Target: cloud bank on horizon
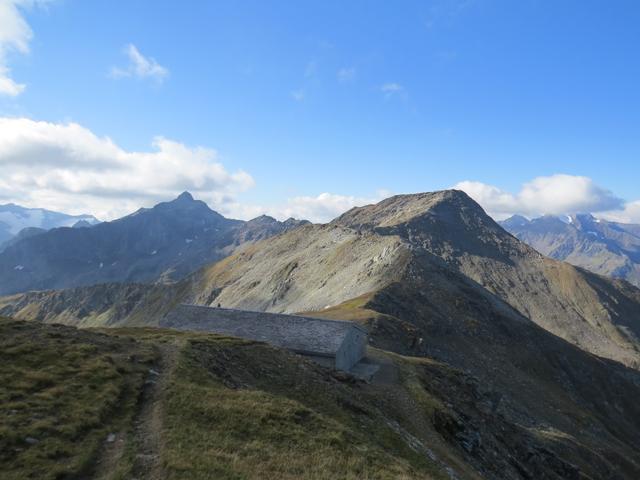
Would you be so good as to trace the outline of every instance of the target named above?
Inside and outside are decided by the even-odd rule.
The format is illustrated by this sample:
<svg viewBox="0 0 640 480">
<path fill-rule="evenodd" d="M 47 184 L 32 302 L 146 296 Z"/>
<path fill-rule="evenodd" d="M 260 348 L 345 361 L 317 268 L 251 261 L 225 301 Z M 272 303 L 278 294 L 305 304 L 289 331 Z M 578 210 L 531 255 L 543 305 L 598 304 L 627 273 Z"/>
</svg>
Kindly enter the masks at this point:
<svg viewBox="0 0 640 480">
<path fill-rule="evenodd" d="M 475 200 L 495 219 L 502 220 L 516 214 L 532 217 L 536 217 L 547 214 L 558 215 L 578 213 L 591 213 L 610 220 L 629 223 L 640 223 L 640 201 L 627 202 L 610 191 L 598 185 L 589 177 L 564 174 L 556 174 L 549 176 L 539 176 L 524 184 L 516 194 L 507 192 L 495 186 L 480 182 L 467 180 L 457 183 L 453 188 L 462 190 Z"/>
<path fill-rule="evenodd" d="M 74 214 L 89 213 L 103 220 L 110 220 L 172 198 L 186 189 L 226 215 L 247 219 L 266 213 L 280 219 L 292 217 L 321 222 L 329 221 L 352 207 L 374 203 L 391 194 L 387 191 L 380 191 L 368 197 L 323 192 L 318 195 L 294 196 L 279 204 L 255 205 L 240 202 L 239 196 L 256 185 L 250 173 L 240 170 L 230 173 L 222 164 L 216 151 L 210 148 L 193 147 L 159 136 L 154 138 L 149 151 L 128 151 L 107 137 L 101 137 L 77 123 L 53 123 L 21 118 L 0 118 L 0 201 L 10 201 L 29 207 L 42 207 Z M 471 195 L 493 218 L 502 219 L 517 213 L 529 216 L 583 212 L 591 212 L 608 219 L 631 223 L 640 223 L 640 201 L 626 202 L 588 177 L 559 174 L 538 178 L 524 184 L 519 192 L 512 194 L 494 186 L 474 181 L 464 181 L 453 186 Z"/>
<path fill-rule="evenodd" d="M 150 151 L 126 151 L 107 137 L 100 137 L 77 123 L 60 124 L 34 121 L 26 118 L 0 118 L 0 197 L 31 207 L 43 207 L 71 213 L 90 211 L 100 219 L 112 219 L 169 198 L 187 189 L 214 205 L 227 205 L 238 193 L 254 186 L 254 179 L 244 171 L 228 172 L 218 160 L 215 150 L 199 147 L 191 148 L 181 143 L 161 137 L 154 137 Z"/>
<path fill-rule="evenodd" d="M 27 207 L 44 208 L 75 214 L 90 213 L 103 220 L 110 220 L 131 213 L 142 206 L 147 207 L 170 199 L 187 190 L 223 214 L 248 219 L 265 213 L 281 219 L 290 217 L 303 218 L 318 222 L 327 221 L 354 206 L 375 202 L 383 198 L 386 192 L 379 192 L 370 198 L 324 193 L 315 196 L 295 196 L 280 205 L 253 205 L 240 203 L 237 198 L 239 194 L 253 187 L 256 183 L 250 174 L 241 170 L 231 173 L 221 163 L 215 150 L 202 147 L 191 147 L 160 136 L 153 139 L 151 151 L 127 151 L 107 137 L 99 137 L 90 130 L 76 123 L 56 123 L 37 121 L 26 118 L 0 118 L 0 202 L 13 202 Z"/>
</svg>

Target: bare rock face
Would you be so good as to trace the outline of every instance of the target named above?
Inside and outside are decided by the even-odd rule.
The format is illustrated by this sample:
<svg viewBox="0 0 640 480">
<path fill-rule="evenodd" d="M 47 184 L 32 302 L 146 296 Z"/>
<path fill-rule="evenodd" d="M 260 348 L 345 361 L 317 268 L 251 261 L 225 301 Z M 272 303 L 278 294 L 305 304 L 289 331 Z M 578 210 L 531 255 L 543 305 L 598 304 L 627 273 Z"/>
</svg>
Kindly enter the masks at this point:
<svg viewBox="0 0 640 480">
<path fill-rule="evenodd" d="M 194 275 L 190 280 L 195 294 L 193 299 L 196 303 L 211 304 L 274 312 L 292 312 L 308 310 L 318 310 L 378 289 L 400 274 L 408 253 L 406 248 L 398 238 L 359 233 L 353 230 L 332 225 L 323 226 L 309 225 L 257 245 L 248 247 L 239 253 Z"/>
</svg>

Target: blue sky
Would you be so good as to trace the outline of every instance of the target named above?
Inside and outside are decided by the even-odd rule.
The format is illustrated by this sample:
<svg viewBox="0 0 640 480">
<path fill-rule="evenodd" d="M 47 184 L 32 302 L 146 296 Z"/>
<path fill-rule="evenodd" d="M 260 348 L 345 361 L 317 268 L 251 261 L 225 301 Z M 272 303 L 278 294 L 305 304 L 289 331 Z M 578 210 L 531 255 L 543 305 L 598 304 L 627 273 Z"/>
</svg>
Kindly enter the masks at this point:
<svg viewBox="0 0 640 480">
<path fill-rule="evenodd" d="M 10 44 L 1 30 L 16 18 L 0 14 L 0 65 L 9 79 L 25 87 L 21 93 L 0 95 L 0 115 L 7 120 L 5 142 L 34 156 L 46 150 L 52 161 L 22 169 L 12 150 L 0 146 L 0 170 L 5 158 L 15 158 L 5 172 L 15 180 L 0 186 L 0 197 L 32 206 L 41 201 L 60 209 L 89 211 L 107 218 L 187 187 L 225 213 L 244 217 L 263 212 L 326 219 L 343 208 L 394 193 L 436 190 L 461 184 L 492 213 L 562 213 L 563 209 L 611 211 L 621 219 L 640 221 L 638 182 L 640 174 L 640 4 L 634 1 L 451 0 L 415 1 L 201 1 L 5 0 L 29 27 L 28 51 Z M 132 173 L 148 179 L 148 194 L 134 194 L 134 189 L 147 190 L 143 179 L 124 188 L 94 180 L 95 165 L 85 177 L 69 181 L 60 162 L 94 147 L 76 146 L 70 132 L 58 133 L 72 123 L 100 138 L 108 137 L 120 150 L 117 169 L 158 149 L 151 144 L 158 135 L 189 150 L 172 158 L 169 151 Z M 173 185 L 166 179 L 153 180 L 155 169 L 163 169 L 165 160 L 194 172 Z M 200 185 L 195 178 L 204 163 L 214 163 L 224 170 L 207 174 L 211 180 Z M 544 197 L 545 211 L 535 211 L 535 201 L 526 201 L 527 188 Z M 131 45 L 148 64 L 131 63 Z M 18 119 L 47 123 L 36 133 L 34 124 L 9 122 Z M 193 161 L 198 147 L 217 152 Z M 37 182 L 16 187 L 25 176 L 42 178 Z M 96 157 L 110 156 L 102 144 Z M 568 192 L 553 206 L 559 189 Z M 29 147 L 16 147 L 18 140 L 26 138 Z M 50 178 L 55 159 L 59 175 Z"/>
</svg>

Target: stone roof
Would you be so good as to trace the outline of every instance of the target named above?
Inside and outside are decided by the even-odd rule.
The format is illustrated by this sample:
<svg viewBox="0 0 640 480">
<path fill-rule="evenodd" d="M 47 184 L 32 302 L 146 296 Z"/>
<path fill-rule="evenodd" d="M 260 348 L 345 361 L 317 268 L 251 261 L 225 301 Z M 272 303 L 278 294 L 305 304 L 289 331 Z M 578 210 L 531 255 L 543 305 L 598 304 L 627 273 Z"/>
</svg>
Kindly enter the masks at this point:
<svg viewBox="0 0 640 480">
<path fill-rule="evenodd" d="M 261 341 L 300 353 L 328 356 L 334 356 L 350 329 L 358 329 L 366 333 L 366 328 L 352 322 L 330 320 L 290 315 L 191 305 L 179 305 L 161 322 L 159 326 L 183 330 L 203 331 Z"/>
</svg>

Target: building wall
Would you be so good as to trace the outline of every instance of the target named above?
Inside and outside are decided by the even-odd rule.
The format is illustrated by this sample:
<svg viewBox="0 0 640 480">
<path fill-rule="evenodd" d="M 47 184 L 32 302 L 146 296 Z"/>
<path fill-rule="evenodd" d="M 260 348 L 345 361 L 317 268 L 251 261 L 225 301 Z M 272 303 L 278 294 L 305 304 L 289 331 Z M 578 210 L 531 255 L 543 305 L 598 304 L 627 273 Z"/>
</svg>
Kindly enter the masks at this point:
<svg viewBox="0 0 640 480">
<path fill-rule="evenodd" d="M 335 368 L 341 370 L 348 371 L 365 356 L 367 341 L 367 334 L 359 329 L 357 328 L 351 328 L 347 334 L 336 354 L 335 363 Z"/>
</svg>

